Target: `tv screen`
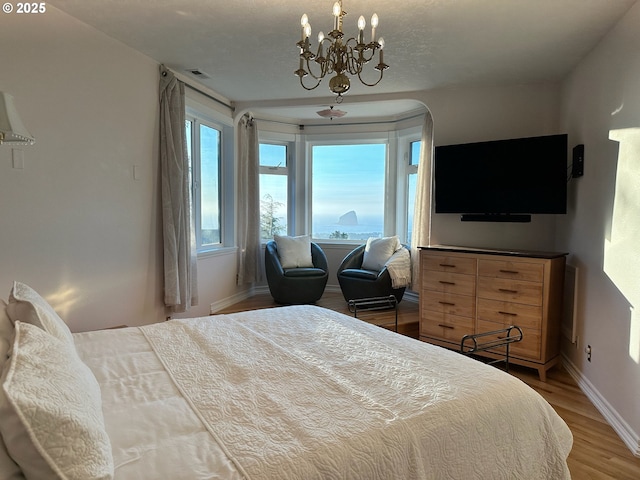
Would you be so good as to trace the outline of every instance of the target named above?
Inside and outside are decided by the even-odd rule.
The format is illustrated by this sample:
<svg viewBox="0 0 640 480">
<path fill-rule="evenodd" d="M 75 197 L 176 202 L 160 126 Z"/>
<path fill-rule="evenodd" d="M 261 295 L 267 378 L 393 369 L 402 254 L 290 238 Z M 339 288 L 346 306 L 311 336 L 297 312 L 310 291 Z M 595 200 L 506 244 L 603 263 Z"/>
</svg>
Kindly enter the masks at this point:
<svg viewBox="0 0 640 480">
<path fill-rule="evenodd" d="M 567 176 L 567 134 L 555 135 L 435 147 L 434 161 L 435 213 L 484 214 L 494 215 L 507 214 L 566 214 Z"/>
</svg>

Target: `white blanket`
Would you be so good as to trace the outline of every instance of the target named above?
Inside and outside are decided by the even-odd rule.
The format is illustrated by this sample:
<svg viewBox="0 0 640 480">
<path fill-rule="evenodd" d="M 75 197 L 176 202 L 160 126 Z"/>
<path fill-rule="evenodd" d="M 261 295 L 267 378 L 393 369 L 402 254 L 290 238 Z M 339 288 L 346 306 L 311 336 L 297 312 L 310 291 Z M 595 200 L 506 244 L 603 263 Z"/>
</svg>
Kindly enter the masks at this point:
<svg viewBox="0 0 640 480">
<path fill-rule="evenodd" d="M 279 308 L 186 320 L 175 320 L 138 329 L 111 330 L 107 335 L 114 341 L 129 331 L 138 335 L 141 330 L 176 387 L 163 383 L 158 393 L 151 393 L 155 374 L 132 381 L 131 371 L 116 381 L 110 367 L 91 360 L 95 347 L 84 342 L 97 336 L 78 338 L 78 350 L 102 383 L 106 420 L 114 448 L 117 478 L 218 478 L 204 468 L 222 468 L 219 478 L 278 479 L 347 479 L 352 480 L 478 478 L 567 479 L 569 475 L 565 460 L 571 447 L 571 432 L 545 400 L 518 379 L 456 353 L 432 346 L 318 307 L 304 306 Z M 151 415 L 137 405 L 147 402 L 162 415 L 154 427 Z M 126 394 L 127 387 L 137 392 L 139 381 L 149 385 L 145 393 Z M 148 415 L 144 432 L 126 431 L 141 426 L 139 417 Z M 149 402 L 145 395 L 166 396 L 167 400 Z M 173 439 L 173 448 L 154 445 L 154 437 L 167 444 Z"/>
<path fill-rule="evenodd" d="M 404 246 L 395 252 L 388 260 L 385 265 L 390 275 L 392 283 L 392 288 L 396 289 L 397 288 L 408 287 L 411 282 L 411 261 L 409 252 Z"/>
</svg>

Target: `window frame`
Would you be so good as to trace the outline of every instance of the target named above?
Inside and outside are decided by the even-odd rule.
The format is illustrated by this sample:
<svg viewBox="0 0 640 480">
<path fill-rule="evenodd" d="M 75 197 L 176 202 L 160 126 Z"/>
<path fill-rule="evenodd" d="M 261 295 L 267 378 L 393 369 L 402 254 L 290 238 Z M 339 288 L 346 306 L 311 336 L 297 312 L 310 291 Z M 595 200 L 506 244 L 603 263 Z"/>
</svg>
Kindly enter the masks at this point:
<svg viewBox="0 0 640 480">
<path fill-rule="evenodd" d="M 233 189 L 225 188 L 229 180 L 233 181 L 233 134 L 232 119 L 191 98 L 186 97 L 185 120 L 192 122 L 192 149 L 190 153 L 191 181 L 190 189 L 192 205 L 191 214 L 194 229 L 197 255 L 199 258 L 211 253 L 223 250 L 233 244 L 235 235 L 233 227 L 233 213 L 234 203 L 229 191 L 233 194 Z M 201 186 L 200 177 L 200 124 L 216 130 L 220 133 L 218 160 L 218 219 L 220 231 L 220 238 L 218 243 L 202 245 L 200 190 Z"/>
<path fill-rule="evenodd" d="M 293 217 L 291 205 L 293 196 L 291 190 L 291 182 L 290 173 L 293 169 L 291 165 L 293 158 L 292 152 L 295 148 L 295 143 L 287 140 L 277 139 L 272 136 L 267 136 L 267 138 L 259 138 L 259 146 L 264 145 L 285 146 L 285 166 L 270 166 L 259 164 L 259 175 L 277 175 L 286 177 L 286 202 L 287 210 L 286 214 L 287 222 L 285 235 L 290 235 L 292 230 L 292 221 Z M 262 243 L 267 243 L 270 239 L 260 237 Z M 261 191 L 259 197 L 262 202 L 262 193 Z"/>
<path fill-rule="evenodd" d="M 357 245 L 363 243 L 361 239 L 321 239 L 313 236 L 313 181 L 312 177 L 313 165 L 313 146 L 342 146 L 373 144 L 386 144 L 385 152 L 383 206 L 383 236 L 389 235 L 389 217 L 395 216 L 395 202 L 389 190 L 395 190 L 390 179 L 389 171 L 392 164 L 391 154 L 392 150 L 388 132 L 380 133 L 355 133 L 349 134 L 333 134 L 309 135 L 305 142 L 305 163 L 306 175 L 305 182 L 307 186 L 305 200 L 307 206 L 305 214 L 306 218 L 306 232 L 312 236 L 312 241 L 327 244 L 350 244 Z"/>
<path fill-rule="evenodd" d="M 305 233 L 299 228 L 302 224 L 299 218 L 300 210 L 304 202 L 300 196 L 305 194 L 299 187 L 300 182 L 296 180 L 301 170 L 299 165 L 300 159 L 304 157 L 299 147 L 300 143 L 300 136 L 289 133 L 264 129 L 259 131 L 259 144 L 265 144 L 282 145 L 286 146 L 287 152 L 286 166 L 287 184 L 287 235 L 299 235 Z M 261 239 L 261 243 L 266 243 L 268 239 Z M 261 165 L 258 170 L 263 173 L 263 168 Z M 284 170 L 277 171 L 284 174 Z M 278 167 L 282 169 L 285 167 Z"/>
<path fill-rule="evenodd" d="M 406 119 L 372 124 L 357 124 L 309 126 L 288 125 L 284 126 L 281 122 L 262 121 L 259 133 L 259 143 L 276 143 L 280 141 L 290 142 L 288 165 L 288 182 L 289 186 L 288 199 L 288 235 L 312 235 L 312 173 L 311 154 L 313 145 L 321 145 L 387 143 L 387 154 L 385 176 L 384 236 L 398 234 L 402 243 L 410 244 L 411 239 L 407 237 L 409 216 L 414 212 L 408 212 L 408 192 L 409 174 L 417 172 L 417 166 L 409 166 L 411 141 L 421 141 L 425 114 L 421 113 Z M 324 245 L 336 244 L 336 249 L 349 244 L 354 245 L 361 244 L 361 240 L 313 239 Z"/>
<path fill-rule="evenodd" d="M 404 183 L 404 191 L 403 198 L 405 202 L 404 207 L 404 216 L 398 218 L 402 218 L 401 225 L 399 225 L 405 237 L 405 242 L 407 245 L 411 245 L 411 240 L 412 232 L 409 232 L 409 219 L 414 213 L 409 210 L 410 201 L 409 196 L 410 190 L 410 179 L 412 175 L 415 175 L 417 189 L 417 182 L 418 168 L 421 156 L 421 149 L 423 148 L 421 134 L 414 133 L 405 138 L 407 153 L 405 165 L 405 172 L 402 180 Z M 412 158 L 412 145 L 419 142 L 420 146 L 418 153 L 418 157 L 415 164 L 411 164 Z"/>
</svg>

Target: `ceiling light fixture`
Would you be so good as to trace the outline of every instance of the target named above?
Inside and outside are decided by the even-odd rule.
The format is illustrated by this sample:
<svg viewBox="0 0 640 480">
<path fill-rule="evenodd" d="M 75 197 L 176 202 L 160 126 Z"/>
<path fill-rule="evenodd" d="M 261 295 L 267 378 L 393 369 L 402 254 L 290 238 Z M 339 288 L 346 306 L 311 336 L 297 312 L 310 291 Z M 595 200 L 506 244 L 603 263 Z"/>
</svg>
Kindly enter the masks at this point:
<svg viewBox="0 0 640 480">
<path fill-rule="evenodd" d="M 361 83 L 367 86 L 376 86 L 381 80 L 384 72 L 388 67 L 383 60 L 384 38 L 376 38 L 376 29 L 378 25 L 378 16 L 374 13 L 371 19 L 371 40 L 368 44 L 364 42 L 364 30 L 366 23 L 364 17 L 360 16 L 357 23 L 359 32 L 357 37 L 352 37 L 344 41 L 343 18 L 346 14 L 342 7 L 342 0 L 334 2 L 333 11 L 334 18 L 333 29 L 326 38 L 322 31 L 318 35 L 318 45 L 317 54 L 312 52 L 309 38 L 311 34 L 311 27 L 306 13 L 301 17 L 302 36 L 297 45 L 300 51 L 299 69 L 294 72 L 298 77 L 303 88 L 310 90 L 317 88 L 325 76 L 335 74 L 329 81 L 329 88 L 331 92 L 337 95 L 336 103 L 342 103 L 342 97 L 350 88 L 350 78 L 346 75 L 357 76 Z M 372 68 L 379 72 L 379 78 L 373 83 L 368 83 L 361 77 L 365 65 L 374 58 L 376 52 L 379 52 L 378 64 Z M 309 75 L 316 81 L 315 85 L 307 86 L 302 79 Z M 313 68 L 319 69 L 319 73 L 314 73 Z M 313 62 L 318 65 L 312 67 Z"/>
<path fill-rule="evenodd" d="M 328 118 L 333 121 L 333 118 L 340 118 L 347 114 L 347 112 L 337 109 L 334 110 L 334 106 L 332 105 L 327 109 L 322 110 L 316 112 L 318 115 L 324 118 Z"/>
</svg>

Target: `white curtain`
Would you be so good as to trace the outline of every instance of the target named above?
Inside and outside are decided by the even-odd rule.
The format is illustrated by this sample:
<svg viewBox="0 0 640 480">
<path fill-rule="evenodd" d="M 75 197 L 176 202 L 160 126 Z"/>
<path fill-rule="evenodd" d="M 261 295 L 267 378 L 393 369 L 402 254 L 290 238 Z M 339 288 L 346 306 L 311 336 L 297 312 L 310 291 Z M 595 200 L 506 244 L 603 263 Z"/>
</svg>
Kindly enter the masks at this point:
<svg viewBox="0 0 640 480">
<path fill-rule="evenodd" d="M 160 86 L 160 153 L 161 187 L 164 251 L 164 301 L 167 308 L 174 312 L 184 312 L 192 306 L 197 305 L 197 272 L 195 239 L 192 215 L 190 188 L 190 175 L 186 145 L 184 84 L 176 79 L 172 72 L 161 67 Z"/>
<path fill-rule="evenodd" d="M 239 121 L 237 134 L 238 142 L 238 182 L 237 186 L 238 220 L 237 230 L 238 242 L 238 264 L 237 285 L 256 283 L 262 279 L 261 259 L 259 185 L 259 148 L 257 127 L 250 115 L 246 114 Z"/>
<path fill-rule="evenodd" d="M 419 246 L 429 246 L 430 240 L 431 187 L 432 156 L 433 158 L 433 120 L 430 112 L 427 112 L 422 132 L 422 146 L 420 154 L 417 177 L 411 246 L 412 278 L 412 291 L 420 291 Z"/>
</svg>

